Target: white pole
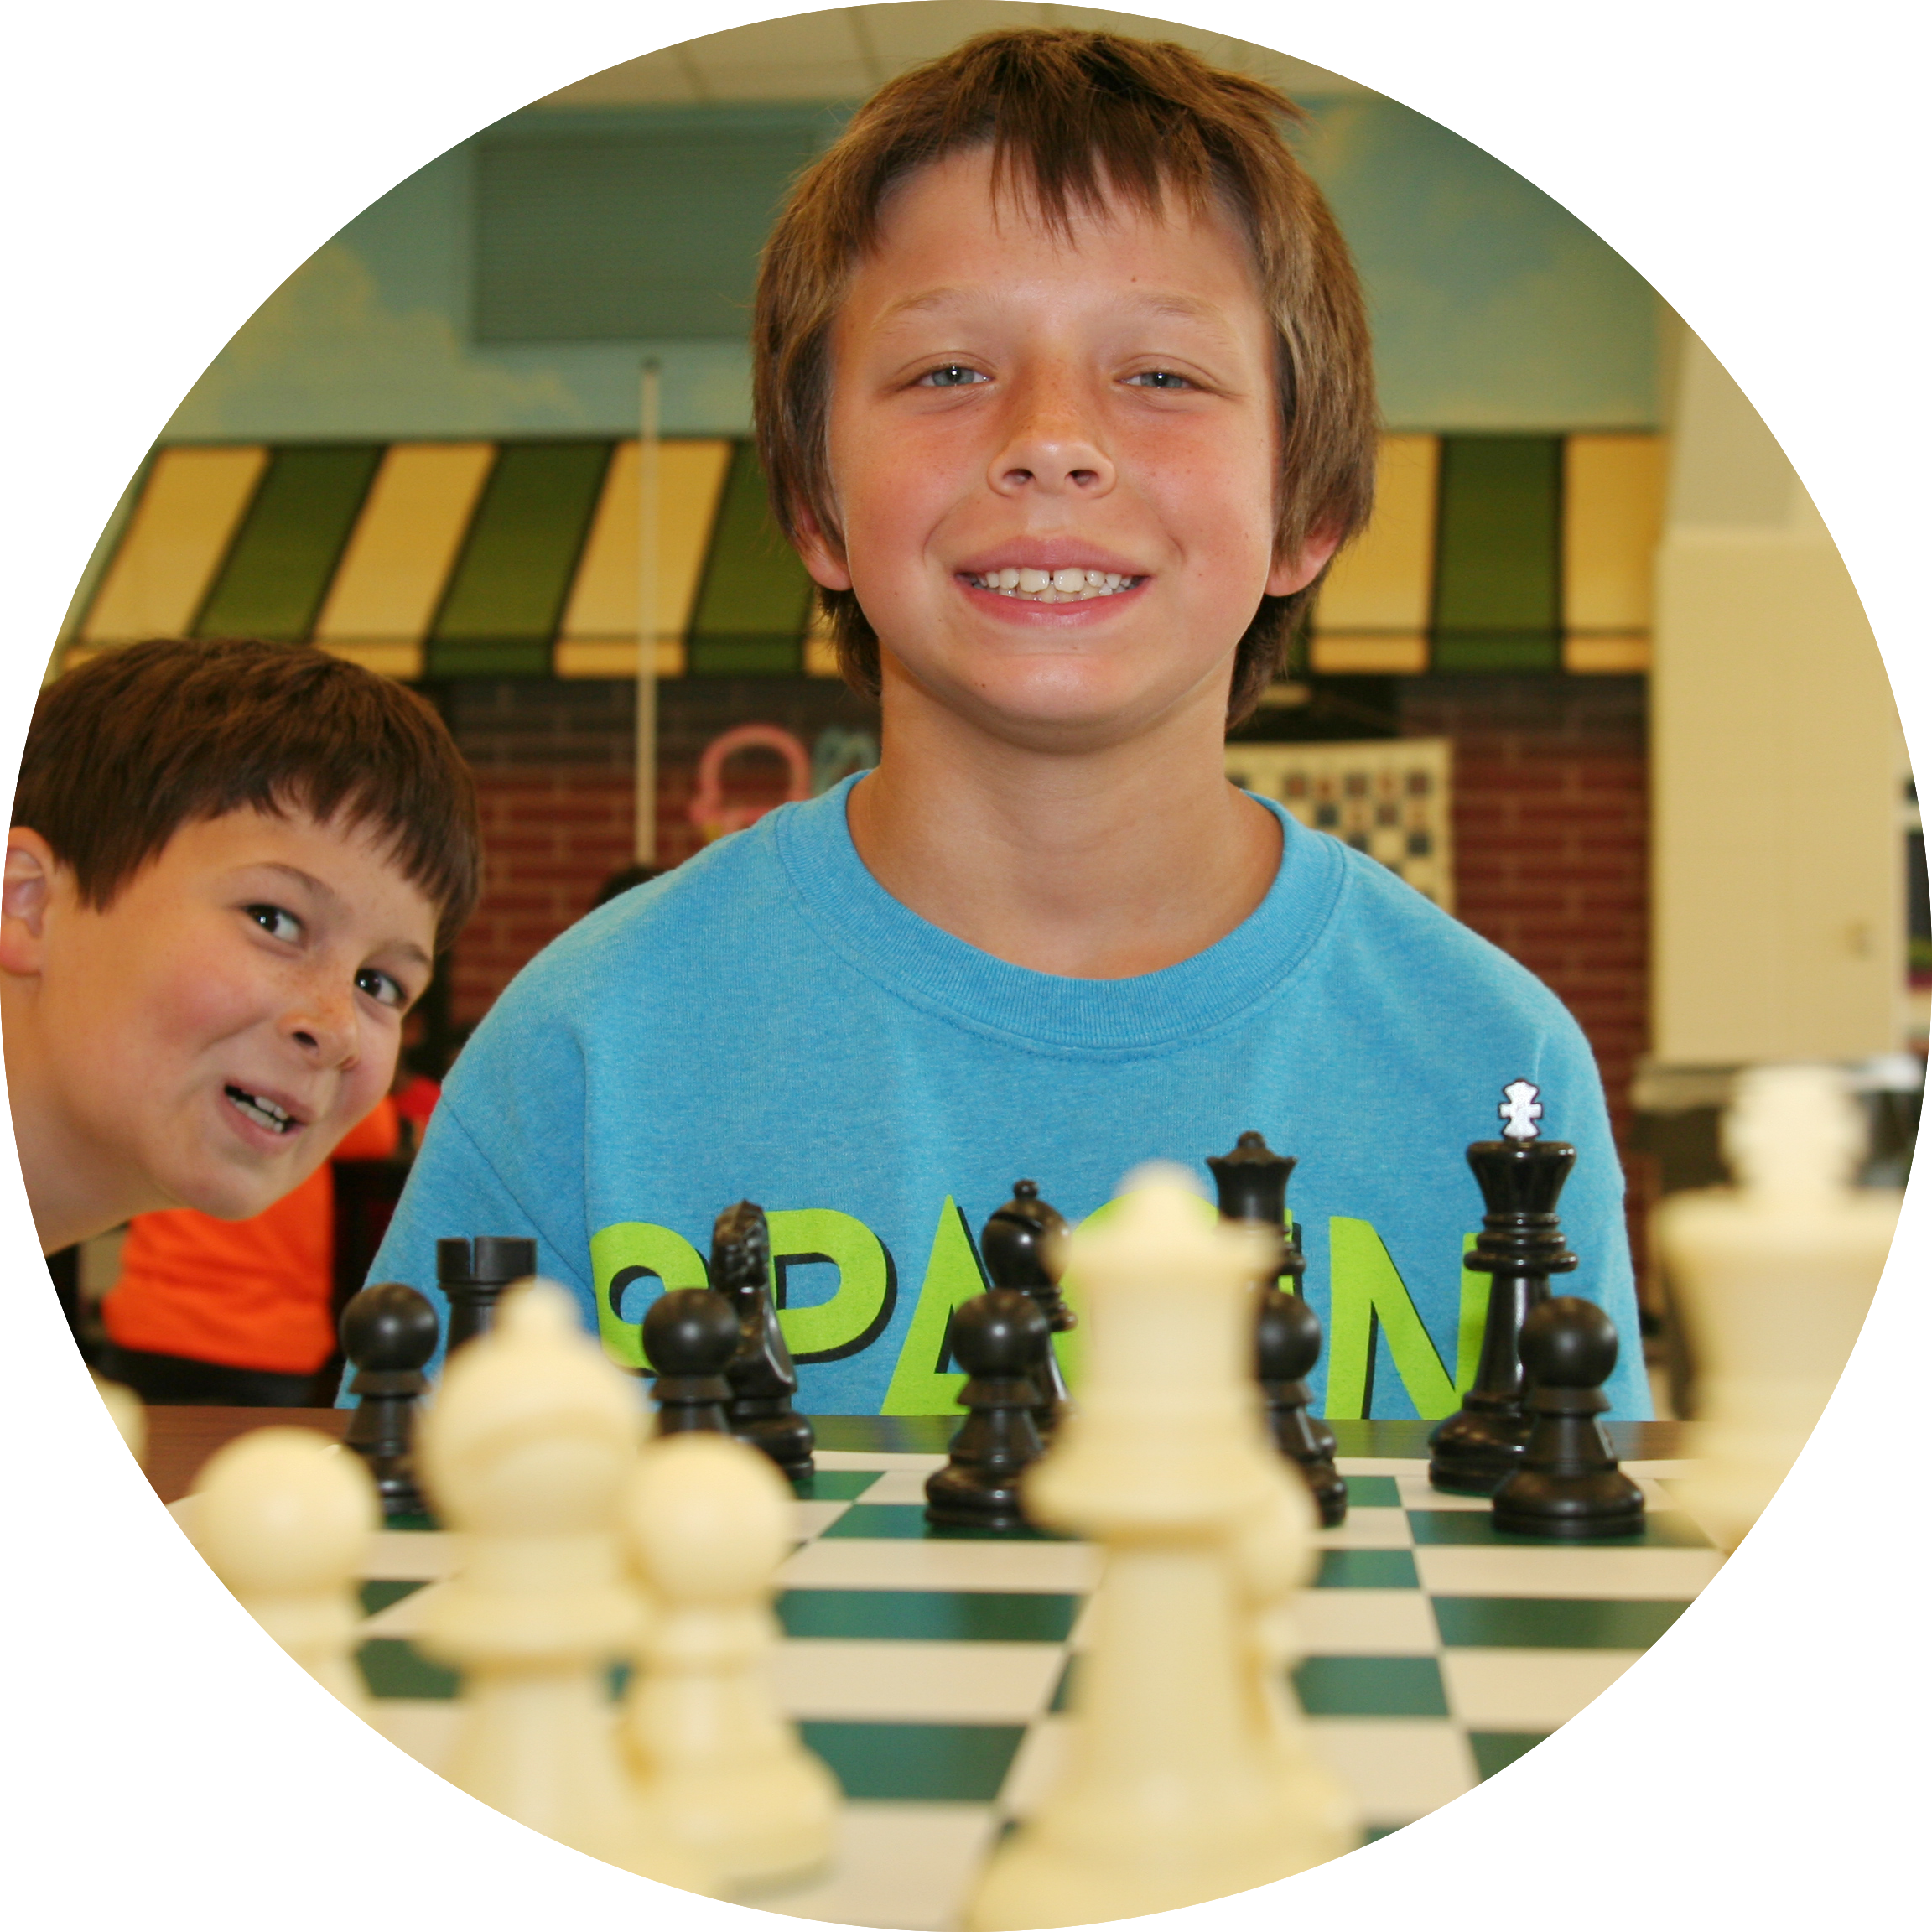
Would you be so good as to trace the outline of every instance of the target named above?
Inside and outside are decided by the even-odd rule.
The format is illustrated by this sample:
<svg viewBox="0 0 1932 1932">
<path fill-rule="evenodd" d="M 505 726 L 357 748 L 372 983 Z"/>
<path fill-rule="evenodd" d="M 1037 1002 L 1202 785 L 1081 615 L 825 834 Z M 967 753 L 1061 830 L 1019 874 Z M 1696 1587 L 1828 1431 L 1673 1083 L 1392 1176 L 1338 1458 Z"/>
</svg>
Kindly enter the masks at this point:
<svg viewBox="0 0 1932 1932">
<path fill-rule="evenodd" d="M 641 865 L 657 863 L 656 796 L 657 699 L 657 662 L 659 595 L 660 368 L 654 360 L 642 365 L 641 385 L 639 489 L 640 511 L 639 552 L 640 605 L 636 675 L 634 857 Z"/>
</svg>

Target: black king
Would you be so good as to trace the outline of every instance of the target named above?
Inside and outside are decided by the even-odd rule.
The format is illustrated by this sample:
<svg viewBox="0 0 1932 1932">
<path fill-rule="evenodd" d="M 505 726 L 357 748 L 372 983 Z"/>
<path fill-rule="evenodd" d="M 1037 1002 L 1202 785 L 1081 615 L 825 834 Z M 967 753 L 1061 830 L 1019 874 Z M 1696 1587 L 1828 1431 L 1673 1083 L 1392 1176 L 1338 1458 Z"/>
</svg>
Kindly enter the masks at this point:
<svg viewBox="0 0 1932 1932">
<path fill-rule="evenodd" d="M 1429 1475 L 1434 1488 L 1459 1493 L 1490 1495 L 1520 1462 L 1529 1431 L 1525 1375 L 1518 1351 L 1523 1325 L 1531 1309 L 1549 1300 L 1548 1278 L 1576 1269 L 1579 1259 L 1567 1250 L 1555 1207 L 1576 1161 L 1576 1149 L 1567 1142 L 1540 1140 L 1537 1124 L 1543 1111 L 1535 1084 L 1519 1078 L 1504 1088 L 1504 1139 L 1472 1144 L 1466 1156 L 1483 1194 L 1486 1212 L 1475 1248 L 1464 1259 L 1464 1268 L 1492 1276 L 1478 1368 L 1460 1409 L 1432 1431 Z"/>
</svg>

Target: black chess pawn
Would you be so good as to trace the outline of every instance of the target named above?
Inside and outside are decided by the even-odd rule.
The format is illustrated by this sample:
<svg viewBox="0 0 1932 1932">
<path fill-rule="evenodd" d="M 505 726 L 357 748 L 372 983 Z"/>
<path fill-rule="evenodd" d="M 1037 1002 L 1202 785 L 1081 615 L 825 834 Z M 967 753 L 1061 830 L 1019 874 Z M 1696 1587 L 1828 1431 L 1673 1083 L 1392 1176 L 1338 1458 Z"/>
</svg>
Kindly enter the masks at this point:
<svg viewBox="0 0 1932 1932">
<path fill-rule="evenodd" d="M 1597 1417 L 1610 1405 L 1601 1388 L 1616 1366 L 1619 1343 L 1613 1322 L 1597 1304 L 1575 1296 L 1543 1301 L 1524 1320 L 1520 1339 L 1522 1362 L 1530 1381 L 1530 1430 L 1521 1462 L 1504 1480 L 1492 1499 L 1493 1520 L 1498 1530 L 1576 1541 L 1638 1534 L 1644 1526 L 1644 1500 L 1639 1485 L 1622 1471 Z"/>
<path fill-rule="evenodd" d="M 740 1202 L 719 1215 L 714 1225 L 710 1270 L 711 1286 L 729 1297 L 737 1317 L 737 1349 L 724 1369 L 730 1392 L 726 1414 L 731 1435 L 768 1455 L 787 1476 L 796 1479 L 813 1474 L 814 1435 L 810 1421 L 792 1410 L 798 1378 L 779 1324 L 771 1291 L 770 1236 L 764 1211 L 749 1202 Z"/>
<path fill-rule="evenodd" d="M 1078 1317 L 1062 1299 L 1059 1285 L 1064 1268 L 1068 1228 L 1063 1216 L 1040 1197 L 1036 1182 L 1024 1178 L 1015 1184 L 1013 1198 L 993 1213 L 981 1231 L 980 1252 L 994 1288 L 1025 1292 L 1040 1309 L 1046 1323 L 1039 1360 L 1032 1366 L 1040 1395 L 1034 1418 L 1041 1436 L 1050 1436 L 1068 1406 L 1068 1393 L 1051 1337 L 1075 1328 Z"/>
<path fill-rule="evenodd" d="M 465 1238 L 439 1239 L 437 1244 L 437 1280 L 449 1305 L 448 1351 L 451 1353 L 493 1326 L 496 1302 L 506 1288 L 537 1274 L 537 1241 L 523 1237 L 478 1236 L 473 1244 Z"/>
<path fill-rule="evenodd" d="M 1336 1527 L 1345 1519 L 1348 1486 L 1333 1465 L 1337 1439 L 1326 1423 L 1311 1413 L 1306 1379 L 1318 1361 L 1323 1338 L 1319 1318 L 1305 1301 L 1270 1286 L 1260 1291 L 1256 1327 L 1256 1368 L 1262 1392 L 1265 1419 L 1275 1444 L 1306 1480 L 1324 1527 Z"/>
<path fill-rule="evenodd" d="M 641 1326 L 644 1353 L 652 1371 L 657 1431 L 662 1436 L 696 1431 L 730 1434 L 726 1407 L 732 1393 L 724 1373 L 740 1346 L 740 1327 L 737 1311 L 727 1296 L 709 1288 L 667 1291 L 652 1303 Z"/>
<path fill-rule="evenodd" d="M 1270 1259 L 1256 1277 L 1256 1287 L 1274 1287 L 1283 1277 L 1299 1285 L 1307 1266 L 1300 1246 L 1300 1226 L 1287 1223 L 1285 1190 L 1296 1163 L 1295 1157 L 1274 1154 L 1259 1132 L 1250 1130 L 1239 1135 L 1235 1148 L 1227 1155 L 1207 1157 L 1206 1163 L 1214 1176 L 1219 1214 L 1223 1220 L 1254 1226 L 1271 1234 L 1275 1244 Z"/>
<path fill-rule="evenodd" d="M 385 1516 L 419 1515 L 428 1508 L 416 1482 L 413 1458 L 413 1428 L 418 1402 L 429 1385 L 423 1368 L 434 1352 L 439 1332 L 436 1311 L 428 1299 L 405 1283 L 388 1282 L 366 1285 L 346 1303 L 339 1327 L 343 1351 L 356 1371 L 346 1392 L 361 1399 L 345 1435 L 345 1444 L 364 1459 L 374 1478 Z"/>
<path fill-rule="evenodd" d="M 957 1400 L 969 1411 L 950 1446 L 948 1464 L 927 1479 L 926 1517 L 935 1524 L 1010 1530 L 1025 1527 L 1018 1487 L 1022 1471 L 1043 1452 L 1036 1420 L 1036 1363 L 1050 1337 L 1047 1317 L 1023 1290 L 995 1287 L 969 1300 L 953 1312 L 952 1353 L 969 1376 Z"/>
<path fill-rule="evenodd" d="M 1521 1136 L 1472 1144 L 1467 1156 L 1483 1193 L 1486 1211 L 1474 1249 L 1464 1258 L 1464 1268 L 1492 1276 L 1477 1374 L 1457 1411 L 1431 1434 L 1430 1479 L 1434 1488 L 1455 1493 L 1489 1496 L 1521 1460 L 1529 1430 L 1519 1340 L 1527 1316 L 1549 1298 L 1548 1277 L 1575 1270 L 1579 1259 L 1567 1250 L 1555 1211 L 1558 1197 L 1576 1161 L 1576 1149 L 1568 1143 L 1534 1139 L 1535 1088 L 1522 1081 L 1512 1087 L 1528 1090 L 1510 1124 L 1527 1130 Z"/>
</svg>

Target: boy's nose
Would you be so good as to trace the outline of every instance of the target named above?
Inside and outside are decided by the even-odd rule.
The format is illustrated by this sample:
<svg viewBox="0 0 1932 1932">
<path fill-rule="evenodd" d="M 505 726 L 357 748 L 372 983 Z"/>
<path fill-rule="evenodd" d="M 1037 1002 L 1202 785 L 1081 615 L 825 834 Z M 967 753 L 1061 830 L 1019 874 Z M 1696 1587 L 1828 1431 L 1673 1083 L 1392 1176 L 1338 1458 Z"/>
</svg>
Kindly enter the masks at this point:
<svg viewBox="0 0 1932 1932">
<path fill-rule="evenodd" d="M 1086 418 L 1072 397 L 1063 394 L 1022 397 L 1010 425 L 1010 433 L 992 462 L 989 480 L 1001 495 L 1035 491 L 1054 494 L 1102 495 L 1114 487 L 1115 469 Z"/>
<path fill-rule="evenodd" d="M 313 984 L 292 1007 L 284 1021 L 284 1033 L 306 1055 L 325 1066 L 340 1066 L 356 1056 L 358 1036 L 352 994 L 330 987 Z"/>
</svg>

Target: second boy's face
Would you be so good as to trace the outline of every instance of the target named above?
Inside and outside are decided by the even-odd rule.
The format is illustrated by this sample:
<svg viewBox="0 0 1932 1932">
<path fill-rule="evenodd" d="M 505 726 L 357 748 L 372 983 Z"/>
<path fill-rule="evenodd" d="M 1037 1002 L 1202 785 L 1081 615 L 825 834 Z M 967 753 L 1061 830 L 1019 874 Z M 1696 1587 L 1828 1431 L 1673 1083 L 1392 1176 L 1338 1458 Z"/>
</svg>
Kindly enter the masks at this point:
<svg viewBox="0 0 1932 1932">
<path fill-rule="evenodd" d="M 44 927 L 41 1022 L 69 1145 L 98 1169 L 103 1195 L 190 1206 L 228 1218 L 256 1214 L 305 1178 L 388 1089 L 405 1013 L 429 979 L 436 922 L 428 900 L 360 829 L 244 810 L 183 827 L 102 910 L 79 904 L 69 875 L 58 879 Z"/>
<path fill-rule="evenodd" d="M 1265 592 L 1282 595 L 1312 579 L 1327 547 L 1286 560 L 1274 556 L 1277 392 L 1273 340 L 1245 246 L 1223 219 L 1193 220 L 1171 204 L 1161 220 L 1118 203 L 1103 217 L 1075 210 L 1071 237 L 1041 226 L 1024 205 L 992 198 L 990 153 L 976 149 L 932 166 L 900 186 L 886 206 L 880 244 L 857 270 L 835 327 L 828 454 L 843 543 L 809 544 L 807 561 L 821 583 L 855 590 L 888 662 L 942 709 L 1009 741 L 1049 750 L 1127 741 L 1180 708 L 1223 709 L 1233 653 Z"/>
</svg>

